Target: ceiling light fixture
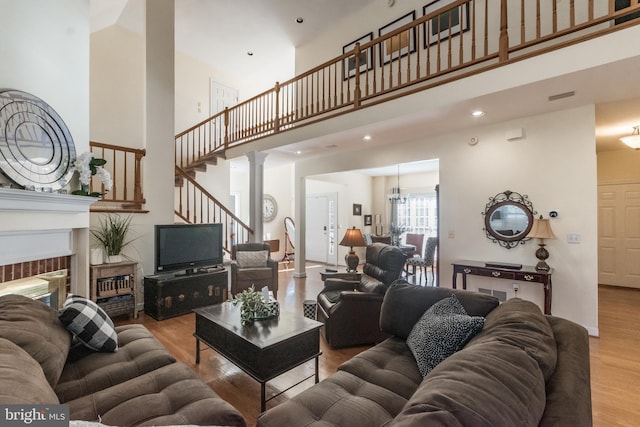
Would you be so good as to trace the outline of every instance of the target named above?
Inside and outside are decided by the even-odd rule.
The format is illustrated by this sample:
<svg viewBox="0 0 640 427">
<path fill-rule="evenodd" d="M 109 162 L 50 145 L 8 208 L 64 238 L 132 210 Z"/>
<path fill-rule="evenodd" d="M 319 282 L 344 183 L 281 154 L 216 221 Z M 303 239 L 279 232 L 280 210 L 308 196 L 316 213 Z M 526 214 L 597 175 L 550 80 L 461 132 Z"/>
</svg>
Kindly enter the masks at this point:
<svg viewBox="0 0 640 427">
<path fill-rule="evenodd" d="M 640 148 L 640 126 L 635 126 L 634 125 L 632 134 L 629 136 L 621 137 L 620 140 L 628 146 L 637 150 L 639 150 Z"/>
<path fill-rule="evenodd" d="M 371 135 L 364 135 L 362 139 L 365 141 L 370 141 L 372 139 Z"/>
<path fill-rule="evenodd" d="M 253 56 L 253 52 L 252 51 L 248 51 L 247 54 L 249 56 Z"/>
<path fill-rule="evenodd" d="M 304 21 L 305 20 L 301 17 L 297 17 L 299 18 L 296 18 L 295 22 L 299 24 L 302 24 Z"/>
<path fill-rule="evenodd" d="M 484 111 L 480 110 L 476 110 L 471 113 L 471 115 L 474 117 L 481 117 L 485 115 L 486 113 Z"/>
</svg>

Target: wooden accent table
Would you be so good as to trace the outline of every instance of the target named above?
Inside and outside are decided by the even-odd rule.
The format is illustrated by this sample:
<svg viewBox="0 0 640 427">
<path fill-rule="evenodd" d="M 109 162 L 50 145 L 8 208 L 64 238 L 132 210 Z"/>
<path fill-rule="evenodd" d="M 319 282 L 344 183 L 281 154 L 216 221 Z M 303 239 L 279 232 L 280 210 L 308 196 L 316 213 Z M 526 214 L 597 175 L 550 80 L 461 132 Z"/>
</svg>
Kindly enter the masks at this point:
<svg viewBox="0 0 640 427">
<path fill-rule="evenodd" d="M 229 360 L 261 384 L 261 412 L 265 411 L 267 402 L 306 380 L 315 376 L 315 382 L 319 383 L 319 362 L 320 350 L 319 331 L 323 323 L 289 313 L 280 313 L 280 317 L 258 321 L 242 327 L 240 317 L 240 305 L 235 306 L 229 302 L 223 303 L 201 308 L 195 309 L 196 364 L 200 363 L 200 341 Z M 266 382 L 306 362 L 315 358 L 315 374 L 307 377 L 285 390 L 266 399 Z"/>
<path fill-rule="evenodd" d="M 138 263 L 134 261 L 130 261 L 126 260 L 118 263 L 108 263 L 90 266 L 90 298 L 105 310 L 108 315 L 112 317 L 124 314 L 131 313 L 134 318 L 138 317 L 137 296 L 138 292 L 137 279 L 136 275 Z M 129 301 L 121 300 L 121 297 L 129 295 L 131 299 Z"/>
<path fill-rule="evenodd" d="M 457 282 L 457 275 L 462 273 L 462 281 L 463 289 L 467 288 L 467 275 L 473 275 L 528 282 L 539 283 L 543 285 L 544 289 L 544 313 L 549 315 L 551 314 L 552 292 L 552 278 L 553 268 L 546 272 L 542 271 L 536 270 L 534 266 L 523 266 L 519 269 L 514 269 L 486 266 L 486 263 L 481 261 L 458 260 L 453 263 L 453 272 L 452 287 L 456 290 Z"/>
</svg>

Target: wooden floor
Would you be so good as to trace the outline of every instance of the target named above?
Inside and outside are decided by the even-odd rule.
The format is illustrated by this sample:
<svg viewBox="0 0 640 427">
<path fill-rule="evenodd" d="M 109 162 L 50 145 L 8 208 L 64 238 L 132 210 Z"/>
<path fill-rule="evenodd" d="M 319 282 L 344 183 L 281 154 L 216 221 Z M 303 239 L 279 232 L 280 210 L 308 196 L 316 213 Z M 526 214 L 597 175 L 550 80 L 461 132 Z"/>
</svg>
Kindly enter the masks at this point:
<svg viewBox="0 0 640 427">
<path fill-rule="evenodd" d="M 640 290 L 602 286 L 599 291 L 600 338 L 590 338 L 592 394 L 594 426 L 640 426 Z M 213 350 L 202 352 L 200 365 L 195 365 L 194 315 L 190 314 L 158 322 L 142 313 L 137 320 L 119 319 L 118 324 L 135 322 L 144 324 L 169 350 L 176 358 L 189 366 L 220 396 L 242 412 L 249 426 L 255 425 L 260 409 L 260 388 L 259 384 Z M 303 300 L 314 299 L 323 286 L 318 276 L 323 266 L 309 266 L 306 279 L 293 278 L 293 270 L 280 271 L 278 298 L 282 309 L 302 315 Z M 334 373 L 337 366 L 368 347 L 360 347 L 332 350 L 321 337 L 320 381 Z M 268 383 L 267 396 L 275 394 L 313 373 L 313 362 L 309 362 Z M 314 380 L 310 378 L 267 404 L 269 408 L 311 386 Z"/>
</svg>

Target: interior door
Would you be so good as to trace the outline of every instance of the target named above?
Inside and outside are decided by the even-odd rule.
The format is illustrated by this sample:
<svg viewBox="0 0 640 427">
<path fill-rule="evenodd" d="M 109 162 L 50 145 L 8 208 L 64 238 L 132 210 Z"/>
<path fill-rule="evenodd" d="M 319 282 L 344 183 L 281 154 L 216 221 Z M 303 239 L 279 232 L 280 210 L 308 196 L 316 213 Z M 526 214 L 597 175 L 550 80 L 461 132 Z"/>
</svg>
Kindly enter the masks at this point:
<svg viewBox="0 0 640 427">
<path fill-rule="evenodd" d="M 598 280 L 600 284 L 640 288 L 640 184 L 607 184 L 609 185 L 598 185 Z"/>
<path fill-rule="evenodd" d="M 306 260 L 335 265 L 337 264 L 337 245 L 336 241 L 337 219 L 337 194 L 327 194 L 309 195 L 306 199 Z"/>
</svg>

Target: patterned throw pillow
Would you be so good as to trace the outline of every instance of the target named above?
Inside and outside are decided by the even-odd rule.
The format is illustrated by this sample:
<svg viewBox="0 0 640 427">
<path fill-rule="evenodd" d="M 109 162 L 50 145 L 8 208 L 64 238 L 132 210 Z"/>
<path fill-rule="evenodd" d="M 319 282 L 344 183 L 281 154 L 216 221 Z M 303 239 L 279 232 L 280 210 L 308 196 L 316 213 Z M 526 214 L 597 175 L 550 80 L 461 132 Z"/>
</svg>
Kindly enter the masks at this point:
<svg viewBox="0 0 640 427">
<path fill-rule="evenodd" d="M 450 296 L 432 305 L 414 326 L 406 341 L 416 360 L 419 369 L 423 376 L 427 376 L 430 371 L 441 362 L 457 351 L 463 348 L 470 339 L 483 329 L 484 317 L 469 316 L 455 295 Z"/>
<path fill-rule="evenodd" d="M 105 312 L 94 302 L 86 298 L 76 295 L 70 294 L 64 304 L 62 310 L 59 315 L 59 318 L 66 328 L 76 336 L 85 346 L 96 351 L 107 352 L 116 352 L 118 347 L 117 336 L 113 322 Z"/>
<path fill-rule="evenodd" d="M 249 268 L 264 267 L 267 265 L 268 253 L 269 253 L 266 249 L 261 251 L 240 251 L 236 252 L 236 260 L 240 268 Z"/>
</svg>

